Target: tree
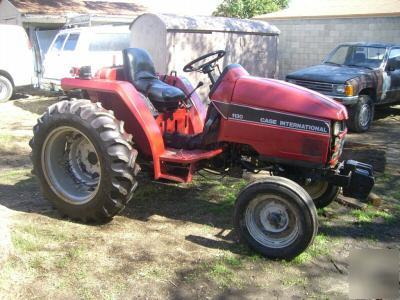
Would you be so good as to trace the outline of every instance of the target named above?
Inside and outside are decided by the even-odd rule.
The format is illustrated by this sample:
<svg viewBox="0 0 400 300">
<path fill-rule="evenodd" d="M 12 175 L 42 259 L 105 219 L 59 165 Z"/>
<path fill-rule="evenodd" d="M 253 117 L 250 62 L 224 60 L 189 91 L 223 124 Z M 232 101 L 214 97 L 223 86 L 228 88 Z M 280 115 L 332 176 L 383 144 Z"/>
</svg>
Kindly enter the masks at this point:
<svg viewBox="0 0 400 300">
<path fill-rule="evenodd" d="M 240 18 L 251 18 L 256 15 L 259 15 L 276 11 L 287 7 L 288 3 L 288 0 L 223 0 L 223 2 L 218 6 L 216 10 L 213 14 L 215 16 L 233 17 Z"/>
</svg>

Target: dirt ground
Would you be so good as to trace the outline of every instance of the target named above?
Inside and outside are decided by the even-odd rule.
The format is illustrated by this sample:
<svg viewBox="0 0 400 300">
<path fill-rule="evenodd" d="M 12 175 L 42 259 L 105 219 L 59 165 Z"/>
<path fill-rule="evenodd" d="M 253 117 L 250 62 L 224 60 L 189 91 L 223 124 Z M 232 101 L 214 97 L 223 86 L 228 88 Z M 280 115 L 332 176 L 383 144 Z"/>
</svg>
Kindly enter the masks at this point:
<svg viewBox="0 0 400 300">
<path fill-rule="evenodd" d="M 335 203 L 319 212 L 320 230 L 314 244 L 304 253 L 292 261 L 270 261 L 259 256 L 233 239 L 231 217 L 235 196 L 246 180 L 195 177 L 194 183 L 182 185 L 159 183 L 140 178 L 140 187 L 126 210 L 109 224 L 98 226 L 79 224 L 62 218 L 41 195 L 35 178 L 31 173 L 28 142 L 37 117 L 51 104 L 58 100 L 56 96 L 31 93 L 17 95 L 16 99 L 0 106 L 0 209 L 6 211 L 11 225 L 11 234 L 14 251 L 0 272 L 0 299 L 203 299 L 346 299 L 348 294 L 348 254 L 354 248 L 400 248 L 400 107 L 387 108 L 378 112 L 371 132 L 364 134 L 349 134 L 344 156 L 354 158 L 374 165 L 378 177 L 374 192 L 382 197 L 384 203 L 378 208 L 370 206 L 363 212 Z"/>
</svg>

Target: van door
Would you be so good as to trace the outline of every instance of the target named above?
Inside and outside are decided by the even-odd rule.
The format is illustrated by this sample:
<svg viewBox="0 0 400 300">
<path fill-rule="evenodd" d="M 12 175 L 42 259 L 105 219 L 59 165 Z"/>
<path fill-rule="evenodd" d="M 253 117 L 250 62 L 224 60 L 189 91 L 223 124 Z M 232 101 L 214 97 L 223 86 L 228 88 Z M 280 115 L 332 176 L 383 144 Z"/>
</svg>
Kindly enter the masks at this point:
<svg viewBox="0 0 400 300">
<path fill-rule="evenodd" d="M 391 102 L 400 102 L 400 47 L 394 47 L 396 48 L 392 48 L 389 54 L 386 70 L 388 76 L 389 82 L 388 86 L 389 86 L 387 93 L 387 99 Z"/>
<path fill-rule="evenodd" d="M 61 34 L 56 37 L 51 46 L 45 57 L 43 65 L 43 78 L 50 79 L 59 79 L 61 75 L 61 70 L 63 67 L 63 62 L 61 58 L 62 49 L 66 40 L 68 34 L 66 32 L 65 34 Z"/>
</svg>

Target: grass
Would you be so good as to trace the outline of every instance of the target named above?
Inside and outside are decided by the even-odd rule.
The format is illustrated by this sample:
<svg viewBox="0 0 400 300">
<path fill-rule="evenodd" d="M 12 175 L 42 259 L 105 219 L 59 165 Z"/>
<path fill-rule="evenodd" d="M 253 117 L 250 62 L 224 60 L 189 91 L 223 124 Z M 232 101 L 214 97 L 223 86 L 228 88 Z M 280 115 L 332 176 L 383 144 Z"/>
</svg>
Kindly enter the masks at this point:
<svg viewBox="0 0 400 300">
<path fill-rule="evenodd" d="M 400 200 L 400 189 L 398 190 L 393 192 L 392 194 L 395 199 Z"/>
<path fill-rule="evenodd" d="M 390 174 L 386 173 L 383 173 L 378 176 L 377 176 L 376 180 L 377 178 L 377 183 L 387 183 L 391 181 L 392 181 L 394 176 Z"/>
<path fill-rule="evenodd" d="M 209 180 L 205 181 L 206 179 L 202 178 L 194 183 L 197 185 L 200 185 L 205 183 L 210 186 L 205 193 L 207 198 L 211 201 L 217 204 L 211 208 L 210 211 L 217 214 L 224 214 L 232 209 L 236 200 L 237 196 L 242 188 L 248 183 L 244 179 L 240 180 L 229 178 L 225 178 L 220 181 L 215 179 L 215 176 L 213 176 L 211 181 Z"/>
<path fill-rule="evenodd" d="M 59 228 L 40 228 L 36 226 L 32 225 L 19 225 L 14 228 L 12 238 L 13 244 L 15 248 L 22 252 L 36 251 L 45 247 L 51 244 L 57 243 L 61 243 L 67 241 L 67 237 L 63 231 Z"/>
<path fill-rule="evenodd" d="M 28 179 L 32 177 L 31 172 L 31 168 L 14 168 L 16 169 L 11 169 L 4 171 L 0 172 L 0 183 L 3 184 L 7 184 L 9 185 L 22 182 L 23 180 Z"/>
<path fill-rule="evenodd" d="M 208 269 L 207 275 L 209 279 L 213 280 L 218 287 L 223 288 L 227 288 L 235 286 L 237 287 L 240 286 L 241 281 L 237 275 L 232 267 L 227 264 L 227 263 L 220 260 L 217 260 L 217 261 L 208 265 Z"/>
<path fill-rule="evenodd" d="M 40 283 L 39 288 L 51 294 L 59 290 L 72 292 L 73 298 L 90 299 L 113 299 L 126 289 L 127 285 L 126 280 L 121 274 L 108 265 L 108 256 L 99 249 L 98 243 L 102 246 L 100 236 L 96 232 L 96 227 L 92 229 L 88 226 L 55 220 L 47 220 L 43 217 L 37 218 L 33 224 L 18 223 L 12 227 L 12 240 L 14 248 L 14 256 L 8 261 L 0 275 L 0 289 L 9 289 L 10 285 L 17 278 L 21 283 L 35 280 Z M 85 227 L 85 231 L 80 231 L 81 227 Z M 38 298 L 49 298 L 44 296 Z"/>
<path fill-rule="evenodd" d="M 311 261 L 316 258 L 320 257 L 321 256 L 326 256 L 330 254 L 331 247 L 333 246 L 331 241 L 329 239 L 325 234 L 318 234 L 315 238 L 313 242 L 306 251 L 302 253 L 293 259 L 291 263 L 298 265 L 304 264 Z"/>
<path fill-rule="evenodd" d="M 4 134 L 4 132 L 0 134 L 0 153 L 1 155 L 16 156 L 26 157 L 26 155 L 30 152 L 30 148 L 28 145 L 28 141 L 29 143 L 30 136 L 21 136 L 15 135 L 12 131 L 8 134 Z"/>
<path fill-rule="evenodd" d="M 3 145 L 3 146 L 8 144 L 8 145 L 22 142 L 24 143 L 30 140 L 30 136 L 17 136 L 10 133 L 11 134 L 0 134 L 0 144 Z"/>
<path fill-rule="evenodd" d="M 242 265 L 242 260 L 234 256 L 227 256 L 226 258 L 225 256 L 225 261 L 227 265 L 234 267 L 241 267 Z"/>
<path fill-rule="evenodd" d="M 283 285 L 286 286 L 305 286 L 307 282 L 307 278 L 303 277 L 296 277 L 294 278 L 286 278 L 281 280 Z"/>
<path fill-rule="evenodd" d="M 383 218 L 384 221 L 388 223 L 392 222 L 394 220 L 394 216 L 391 214 L 387 212 L 379 210 L 374 209 L 374 208 L 369 207 L 365 210 L 356 210 L 356 209 L 351 212 L 352 216 L 355 217 L 358 222 L 363 223 L 370 223 L 377 219 L 378 218 Z"/>
<path fill-rule="evenodd" d="M 243 257 L 230 254 L 229 252 L 225 252 L 221 255 L 219 255 L 215 258 L 207 262 L 200 263 L 200 265 L 196 268 L 184 276 L 184 280 L 188 283 L 192 283 L 196 281 L 200 281 L 202 278 L 206 278 L 207 280 L 211 280 L 214 284 L 220 288 L 225 288 L 242 286 L 244 284 L 244 280 L 240 276 L 238 273 L 239 270 L 243 269 L 245 264 L 247 263 Z"/>
</svg>

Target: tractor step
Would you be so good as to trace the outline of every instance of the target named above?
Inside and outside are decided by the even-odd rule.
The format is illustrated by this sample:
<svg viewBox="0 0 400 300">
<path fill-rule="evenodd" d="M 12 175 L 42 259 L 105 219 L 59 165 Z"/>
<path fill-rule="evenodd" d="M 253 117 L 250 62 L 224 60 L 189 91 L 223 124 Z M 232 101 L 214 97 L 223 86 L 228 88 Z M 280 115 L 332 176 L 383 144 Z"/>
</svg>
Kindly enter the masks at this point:
<svg viewBox="0 0 400 300">
<path fill-rule="evenodd" d="M 222 149 L 208 150 L 187 150 L 171 148 L 166 148 L 164 153 L 160 157 L 161 161 L 178 163 L 185 164 L 189 164 L 197 162 L 201 160 L 209 159 L 219 154 L 223 151 Z"/>
<path fill-rule="evenodd" d="M 196 163 L 199 161 L 209 159 L 219 154 L 224 150 L 220 149 L 210 150 L 187 150 L 171 148 L 166 148 L 165 152 L 160 156 L 161 172 L 159 176 L 161 178 L 181 182 L 191 182 L 193 173 L 196 171 Z"/>
</svg>

